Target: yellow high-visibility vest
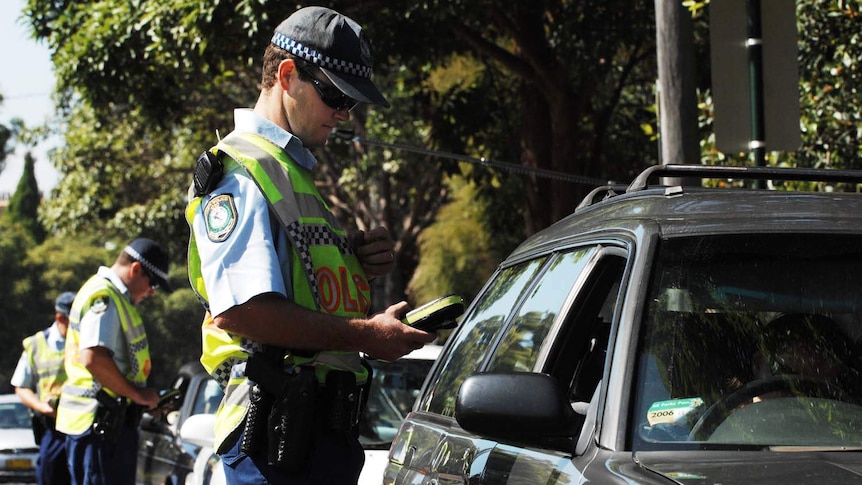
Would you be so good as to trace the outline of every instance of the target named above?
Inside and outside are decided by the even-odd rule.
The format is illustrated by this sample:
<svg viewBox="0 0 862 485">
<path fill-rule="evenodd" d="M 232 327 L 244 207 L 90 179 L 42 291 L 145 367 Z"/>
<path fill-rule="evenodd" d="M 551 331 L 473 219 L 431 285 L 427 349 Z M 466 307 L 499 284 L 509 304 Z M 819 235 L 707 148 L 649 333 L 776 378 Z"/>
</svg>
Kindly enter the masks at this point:
<svg viewBox="0 0 862 485">
<path fill-rule="evenodd" d="M 66 378 L 64 363 L 64 345 L 55 350 L 49 345 L 47 335 L 49 331 L 41 331 L 23 340 L 24 351 L 28 358 L 29 364 L 37 383 L 36 394 L 40 401 L 47 402 L 59 397 Z"/>
<path fill-rule="evenodd" d="M 291 242 L 291 277 L 295 303 L 309 309 L 347 317 L 364 317 L 370 306 L 370 285 L 358 259 L 350 246 L 345 232 L 316 188 L 310 171 L 299 166 L 281 149 L 259 135 L 247 133 L 231 133 L 212 150 L 217 156 L 221 151 L 226 172 L 244 170 L 256 183 Z M 214 449 L 219 450 L 225 439 L 241 425 L 248 408 L 250 384 L 244 373 L 244 366 L 249 354 L 261 349 L 261 345 L 213 326 L 208 312 L 202 324 L 202 364 L 224 388 L 225 396 L 217 412 Z M 310 357 L 303 357 L 286 352 L 284 367 L 299 365 L 314 366 L 318 380 L 323 381 L 328 370 L 337 369 L 355 373 L 357 384 L 367 380 L 367 370 L 363 367 L 358 352 L 321 351 Z M 201 264 L 192 227 L 188 256 L 190 284 L 202 300 L 209 301 L 201 270 Z M 201 197 L 191 198 L 186 210 L 186 218 L 191 228 L 195 217 L 204 217 Z"/>
<path fill-rule="evenodd" d="M 81 435 L 92 426 L 98 405 L 95 397 L 101 386 L 79 360 L 80 324 L 83 315 L 94 306 L 109 299 L 111 304 L 117 307 L 130 358 L 130 369 L 124 376 L 137 387 L 144 387 L 151 370 L 151 363 L 146 332 L 141 317 L 129 299 L 125 297 L 115 285 L 105 278 L 94 274 L 78 292 L 70 312 L 70 321 L 66 342 L 65 365 L 68 378 L 64 385 L 57 413 L 57 430 L 70 435 Z M 114 398 L 115 393 L 106 388 L 106 392 Z"/>
</svg>

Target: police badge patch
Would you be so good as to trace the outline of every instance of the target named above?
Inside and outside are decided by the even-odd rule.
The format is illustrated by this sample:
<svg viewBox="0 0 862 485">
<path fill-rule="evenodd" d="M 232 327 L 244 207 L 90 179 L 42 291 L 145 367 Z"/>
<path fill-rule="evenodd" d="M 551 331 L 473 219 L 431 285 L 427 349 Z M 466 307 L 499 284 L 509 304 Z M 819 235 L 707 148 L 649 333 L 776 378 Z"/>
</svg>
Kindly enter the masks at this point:
<svg viewBox="0 0 862 485">
<path fill-rule="evenodd" d="M 214 242 L 223 242 L 228 238 L 236 226 L 237 218 L 237 213 L 233 199 L 230 194 L 222 194 L 212 198 L 207 204 L 204 209 L 204 217 L 206 226 L 207 234 L 210 240 Z"/>
<path fill-rule="evenodd" d="M 100 297 L 102 298 L 95 299 L 91 305 L 90 310 L 96 314 L 101 314 L 105 312 L 108 308 L 109 302 L 107 297 Z"/>
</svg>

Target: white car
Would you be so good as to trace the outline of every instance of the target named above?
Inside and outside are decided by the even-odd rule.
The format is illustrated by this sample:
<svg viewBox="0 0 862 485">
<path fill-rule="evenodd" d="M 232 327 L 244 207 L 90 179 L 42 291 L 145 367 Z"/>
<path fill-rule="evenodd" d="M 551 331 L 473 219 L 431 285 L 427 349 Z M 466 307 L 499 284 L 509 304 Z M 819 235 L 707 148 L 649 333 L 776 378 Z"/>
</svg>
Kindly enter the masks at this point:
<svg viewBox="0 0 862 485">
<path fill-rule="evenodd" d="M 226 485 L 226 480 L 219 457 L 212 448 L 214 437 L 213 431 L 216 420 L 215 414 L 198 414 L 189 417 L 183 424 L 180 430 L 180 435 L 183 440 L 201 448 L 194 463 L 192 472 L 186 476 L 185 485 Z"/>
<path fill-rule="evenodd" d="M 360 476 L 359 485 L 379 485 L 382 481 L 384 469 L 388 461 L 388 452 L 391 442 L 404 418 L 411 409 L 425 378 L 442 348 L 436 345 L 428 345 L 392 362 L 370 361 L 374 371 L 371 391 L 366 408 L 359 440 L 365 450 L 365 464 Z M 180 434 L 183 440 L 201 447 L 194 464 L 193 471 L 186 478 L 186 485 L 224 485 L 226 481 L 219 456 L 212 449 L 215 416 L 211 414 L 201 414 L 189 417 L 181 427 Z"/>
<path fill-rule="evenodd" d="M 441 347 L 436 345 L 427 345 L 393 362 L 369 361 L 374 370 L 371 391 L 365 410 L 359 440 L 365 451 L 365 463 L 357 485 L 378 485 L 382 483 L 385 468 L 388 463 L 389 448 L 403 420 L 411 410 L 427 375 L 441 351 Z"/>
<path fill-rule="evenodd" d="M 15 394 L 0 395 L 0 482 L 28 482 L 32 483 L 36 481 L 35 468 L 38 456 L 39 450 L 34 438 L 29 411 Z"/>
</svg>

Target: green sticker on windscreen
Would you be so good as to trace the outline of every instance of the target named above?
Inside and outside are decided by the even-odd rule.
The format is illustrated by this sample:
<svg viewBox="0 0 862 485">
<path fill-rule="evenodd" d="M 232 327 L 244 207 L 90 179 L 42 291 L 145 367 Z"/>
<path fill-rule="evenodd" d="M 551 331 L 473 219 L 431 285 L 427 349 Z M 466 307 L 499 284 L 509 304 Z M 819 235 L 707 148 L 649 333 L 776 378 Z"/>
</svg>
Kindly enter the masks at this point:
<svg viewBox="0 0 862 485">
<path fill-rule="evenodd" d="M 647 412 L 648 423 L 652 426 L 661 423 L 678 423 L 687 415 L 692 411 L 703 405 L 703 400 L 697 396 L 693 398 L 685 398 L 662 401 L 658 401 L 652 404 Z"/>
</svg>

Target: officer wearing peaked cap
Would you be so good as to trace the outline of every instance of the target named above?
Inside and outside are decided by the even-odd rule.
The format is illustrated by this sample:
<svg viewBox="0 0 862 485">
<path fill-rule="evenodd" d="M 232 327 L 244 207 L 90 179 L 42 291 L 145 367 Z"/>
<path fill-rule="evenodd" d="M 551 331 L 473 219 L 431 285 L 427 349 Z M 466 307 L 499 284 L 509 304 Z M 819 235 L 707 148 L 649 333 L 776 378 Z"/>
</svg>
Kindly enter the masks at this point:
<svg viewBox="0 0 862 485">
<path fill-rule="evenodd" d="M 141 411 L 154 408 L 160 399 L 157 390 L 147 387 L 147 378 L 152 370 L 146 332 L 136 306 L 158 290 L 171 291 L 168 281 L 169 259 L 167 252 L 154 240 L 139 237 L 125 247 L 111 267 L 101 267 L 79 290 L 71 307 L 65 357 L 67 379 L 63 387 L 57 414 L 57 429 L 66 434 L 66 450 L 73 484 L 89 485 L 102 484 L 133 485 L 135 480 L 138 439 L 138 427 Z"/>
<path fill-rule="evenodd" d="M 56 298 L 54 306 L 55 315 L 53 325 L 23 340 L 23 351 L 11 380 L 17 395 L 26 406 L 31 409 L 34 434 L 40 451 L 36 468 L 37 484 L 60 485 L 69 483 L 69 474 L 66 461 L 65 444 L 65 436 L 55 429 L 56 408 L 62 386 L 66 379 L 66 375 L 63 362 L 70 310 L 75 296 L 74 292 L 63 292 Z"/>
<path fill-rule="evenodd" d="M 360 24 L 328 7 L 305 7 L 293 13 L 277 27 L 264 54 L 260 96 L 254 108 L 235 110 L 235 130 L 199 158 L 186 213 L 191 229 L 189 256 L 189 280 L 208 311 L 202 327 L 204 367 L 226 388 L 215 430 L 215 447 L 221 455 L 228 483 L 333 484 L 356 483 L 365 457 L 354 433 L 369 378 L 358 352 L 391 361 L 433 340 L 436 336 L 400 323 L 408 304 L 402 301 L 369 318 L 370 279 L 390 273 L 395 267 L 394 241 L 383 226 L 348 237 L 316 188 L 312 174 L 317 161 L 309 149 L 324 146 L 333 127 L 349 120 L 351 109 L 359 103 L 389 106 L 372 80 L 372 48 Z"/>
</svg>

